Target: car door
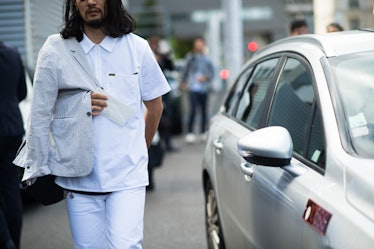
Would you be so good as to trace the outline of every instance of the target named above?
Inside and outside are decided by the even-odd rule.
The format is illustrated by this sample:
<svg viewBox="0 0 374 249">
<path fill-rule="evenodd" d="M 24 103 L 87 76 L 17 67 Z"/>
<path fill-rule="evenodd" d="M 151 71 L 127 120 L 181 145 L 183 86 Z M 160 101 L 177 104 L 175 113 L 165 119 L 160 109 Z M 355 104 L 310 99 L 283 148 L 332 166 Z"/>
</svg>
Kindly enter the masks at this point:
<svg viewBox="0 0 374 249">
<path fill-rule="evenodd" d="M 252 110 L 260 110 L 267 90 L 275 71 L 279 58 L 264 61 L 247 69 L 240 77 L 236 85 L 231 92 L 230 101 L 225 104 L 227 110 L 227 117 L 222 119 L 219 123 L 219 127 L 212 127 L 210 133 L 214 135 L 215 156 L 214 159 L 216 166 L 217 192 L 220 202 L 220 209 L 224 231 L 225 243 L 228 248 L 245 248 L 245 235 L 247 232 L 245 229 L 245 215 L 242 202 L 245 197 L 241 191 L 241 185 L 240 181 L 243 181 L 243 176 L 241 172 L 240 165 L 242 159 L 237 152 L 237 140 L 250 132 L 247 126 L 243 125 L 242 117 L 246 115 L 246 109 L 250 104 Z M 258 122 L 261 111 L 253 112 L 259 114 L 253 119 L 253 123 Z M 247 90 L 252 88 L 252 94 Z M 236 99 L 240 99 L 239 103 Z"/>
<path fill-rule="evenodd" d="M 319 168 L 318 164 L 324 165 L 324 148 L 318 109 L 316 104 L 311 70 L 307 63 L 300 57 L 290 57 L 285 60 L 273 98 L 268 116 L 268 126 L 283 126 L 290 132 L 294 147 L 294 157 L 289 165 L 285 167 L 271 167 L 251 164 L 242 160 L 242 166 L 250 170 L 252 174 L 243 174 L 242 188 L 245 195 L 243 206 L 246 215 L 245 220 L 246 229 L 248 232 L 246 238 L 247 248 L 301 248 L 301 244 L 303 221 L 303 212 L 307 203 L 310 186 L 318 186 L 322 180 L 321 174 L 312 167 Z"/>
</svg>

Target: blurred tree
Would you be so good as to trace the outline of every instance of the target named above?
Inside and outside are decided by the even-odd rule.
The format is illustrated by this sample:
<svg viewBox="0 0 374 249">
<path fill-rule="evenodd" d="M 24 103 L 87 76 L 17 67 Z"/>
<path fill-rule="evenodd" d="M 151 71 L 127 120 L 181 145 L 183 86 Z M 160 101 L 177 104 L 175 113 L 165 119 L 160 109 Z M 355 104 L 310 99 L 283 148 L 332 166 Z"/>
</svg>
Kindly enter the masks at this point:
<svg viewBox="0 0 374 249">
<path fill-rule="evenodd" d="M 142 11 L 135 16 L 137 24 L 136 33 L 137 33 L 147 39 L 152 36 L 158 36 L 162 37 L 165 36 L 164 31 L 164 17 L 161 9 L 158 5 L 157 0 L 144 0 Z"/>
<path fill-rule="evenodd" d="M 170 29 L 170 25 L 167 14 L 159 4 L 157 0 L 144 0 L 142 7 L 135 12 L 134 15 L 137 24 L 135 32 L 146 39 L 150 38 L 152 36 L 157 36 L 168 41 L 171 47 L 174 54 L 173 57 L 176 59 L 180 59 L 184 58 L 187 53 L 191 50 L 192 46 L 192 40 L 185 40 L 177 39 L 173 38 L 172 31 Z"/>
<path fill-rule="evenodd" d="M 171 45 L 173 49 L 175 59 L 183 59 L 186 55 L 191 50 L 193 42 L 191 41 L 193 40 L 178 40 L 174 38 L 172 38 L 171 41 Z"/>
</svg>

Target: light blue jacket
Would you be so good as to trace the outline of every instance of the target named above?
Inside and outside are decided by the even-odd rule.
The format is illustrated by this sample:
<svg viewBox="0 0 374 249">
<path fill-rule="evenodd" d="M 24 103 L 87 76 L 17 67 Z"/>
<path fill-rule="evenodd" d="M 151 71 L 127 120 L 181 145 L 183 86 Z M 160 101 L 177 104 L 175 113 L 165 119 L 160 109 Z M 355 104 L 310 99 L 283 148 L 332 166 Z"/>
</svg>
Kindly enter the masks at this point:
<svg viewBox="0 0 374 249">
<path fill-rule="evenodd" d="M 39 52 L 34 81 L 34 90 L 33 97 L 26 135 L 26 145 L 15 159 L 14 164 L 25 168 L 24 179 L 25 180 L 48 174 L 67 177 L 84 176 L 91 172 L 93 165 L 93 132 L 91 110 L 91 92 L 98 87 L 96 78 L 90 70 L 90 66 L 80 45 L 75 39 L 64 39 L 57 34 L 49 37 Z"/>
<path fill-rule="evenodd" d="M 215 69 L 213 64 L 209 58 L 205 54 L 189 53 L 186 58 L 186 64 L 182 72 L 182 82 L 186 82 L 190 91 L 201 92 L 206 93 L 210 91 L 211 85 L 212 81 L 213 83 L 215 73 Z M 199 82 L 195 79 L 198 75 L 202 75 L 207 76 L 208 80 L 204 82 Z"/>
</svg>

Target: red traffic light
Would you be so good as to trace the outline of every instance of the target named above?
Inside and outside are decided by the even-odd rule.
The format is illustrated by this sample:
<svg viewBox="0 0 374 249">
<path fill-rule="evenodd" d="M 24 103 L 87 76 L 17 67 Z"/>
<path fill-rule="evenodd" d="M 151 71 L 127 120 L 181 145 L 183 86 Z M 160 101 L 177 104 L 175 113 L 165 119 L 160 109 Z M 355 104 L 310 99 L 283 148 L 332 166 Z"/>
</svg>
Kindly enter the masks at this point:
<svg viewBox="0 0 374 249">
<path fill-rule="evenodd" d="M 249 51 L 252 52 L 256 52 L 258 48 L 258 46 L 257 42 L 253 41 L 252 41 L 248 43 L 248 47 L 247 45 Z"/>
<path fill-rule="evenodd" d="M 220 70 L 219 74 L 221 79 L 226 80 L 228 79 L 230 74 L 229 71 L 230 70 L 225 69 L 221 69 L 223 70 Z"/>
</svg>

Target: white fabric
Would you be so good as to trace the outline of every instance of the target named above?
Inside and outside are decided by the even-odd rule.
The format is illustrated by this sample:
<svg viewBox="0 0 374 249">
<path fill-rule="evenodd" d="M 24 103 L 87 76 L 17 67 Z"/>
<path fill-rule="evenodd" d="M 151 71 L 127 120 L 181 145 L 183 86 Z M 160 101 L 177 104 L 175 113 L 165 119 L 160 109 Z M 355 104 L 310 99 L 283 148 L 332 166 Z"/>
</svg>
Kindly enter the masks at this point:
<svg viewBox="0 0 374 249">
<path fill-rule="evenodd" d="M 74 193 L 68 193 L 66 200 L 66 204 L 68 212 L 71 231 L 76 249 L 138 249 L 142 248 L 143 230 L 143 218 L 145 199 L 145 186 L 139 188 L 115 192 L 105 195 L 85 195 Z"/>
<path fill-rule="evenodd" d="M 67 189 L 94 192 L 108 192 L 134 188 L 148 184 L 148 177 L 147 170 L 148 156 L 145 139 L 145 130 L 143 101 L 151 100 L 168 92 L 170 88 L 146 40 L 132 34 L 117 38 L 106 37 L 99 45 L 95 45 L 85 35 L 81 45 L 87 56 L 92 71 L 105 91 L 134 110 L 123 128 L 102 115 L 93 118 L 94 140 L 94 164 L 92 172 L 87 177 L 69 178 L 57 177 L 56 182 L 61 186 Z"/>
</svg>

